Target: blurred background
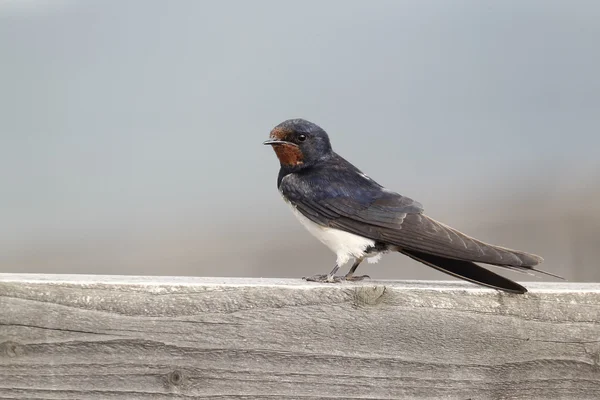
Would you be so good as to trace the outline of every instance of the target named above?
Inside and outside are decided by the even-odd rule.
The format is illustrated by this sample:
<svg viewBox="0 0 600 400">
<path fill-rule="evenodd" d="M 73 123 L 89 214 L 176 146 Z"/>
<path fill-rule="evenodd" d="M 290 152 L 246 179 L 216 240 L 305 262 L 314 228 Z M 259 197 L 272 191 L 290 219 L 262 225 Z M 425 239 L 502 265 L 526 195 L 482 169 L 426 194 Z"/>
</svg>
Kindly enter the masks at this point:
<svg viewBox="0 0 600 400">
<path fill-rule="evenodd" d="M 483 240 L 540 254 L 546 259 L 543 268 L 573 281 L 600 281 L 600 2 L 535 0 L 377 1 L 149 1 L 1 0 L 0 11 L 0 272 L 292 277 L 329 272 L 336 257 L 298 224 L 276 189 L 278 162 L 272 150 L 262 145 L 272 127 L 288 118 L 303 117 L 320 125 L 329 132 L 335 150 L 385 186 L 420 201 L 431 216 Z M 414 279 L 447 279 L 445 275 L 396 254 L 358 270 L 375 278 Z M 550 278 L 504 273 L 517 280 L 545 280 Z"/>
</svg>

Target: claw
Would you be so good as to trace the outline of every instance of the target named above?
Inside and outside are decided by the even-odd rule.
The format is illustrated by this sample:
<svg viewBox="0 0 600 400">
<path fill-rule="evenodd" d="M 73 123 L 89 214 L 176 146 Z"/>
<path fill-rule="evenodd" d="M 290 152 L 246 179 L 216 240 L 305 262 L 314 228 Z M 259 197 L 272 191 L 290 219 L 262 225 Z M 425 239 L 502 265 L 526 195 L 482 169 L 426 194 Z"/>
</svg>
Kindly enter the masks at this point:
<svg viewBox="0 0 600 400">
<path fill-rule="evenodd" d="M 301 279 L 312 282 L 327 283 L 338 283 L 344 280 L 344 278 L 339 276 L 331 275 L 312 275 L 314 276 L 304 277 Z"/>
<path fill-rule="evenodd" d="M 318 274 L 313 276 L 303 277 L 302 279 L 306 281 L 324 283 L 337 283 L 345 281 L 353 282 L 357 281 L 361 281 L 365 279 L 370 279 L 369 275 L 356 276 L 349 274 L 345 276 L 341 276 L 329 275 Z"/>
<path fill-rule="evenodd" d="M 349 274 L 344 277 L 344 280 L 349 281 L 361 281 L 365 279 L 370 279 L 370 276 L 366 275 L 358 276 L 356 276 Z"/>
</svg>

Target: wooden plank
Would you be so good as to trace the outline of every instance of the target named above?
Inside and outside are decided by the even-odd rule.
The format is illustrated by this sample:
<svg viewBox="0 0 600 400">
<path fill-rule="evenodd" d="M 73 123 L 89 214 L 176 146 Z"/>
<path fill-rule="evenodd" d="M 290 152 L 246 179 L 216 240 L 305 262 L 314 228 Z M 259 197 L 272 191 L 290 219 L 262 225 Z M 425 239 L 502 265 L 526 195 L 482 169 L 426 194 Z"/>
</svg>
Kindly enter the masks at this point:
<svg viewBox="0 0 600 400">
<path fill-rule="evenodd" d="M 0 399 L 172 399 L 177 398 L 268 399 L 600 399 L 600 284 L 527 283 L 531 292 L 525 295 L 506 294 L 460 282 L 369 282 L 332 285 L 307 283 L 299 280 L 33 275 L 0 274 Z"/>
</svg>

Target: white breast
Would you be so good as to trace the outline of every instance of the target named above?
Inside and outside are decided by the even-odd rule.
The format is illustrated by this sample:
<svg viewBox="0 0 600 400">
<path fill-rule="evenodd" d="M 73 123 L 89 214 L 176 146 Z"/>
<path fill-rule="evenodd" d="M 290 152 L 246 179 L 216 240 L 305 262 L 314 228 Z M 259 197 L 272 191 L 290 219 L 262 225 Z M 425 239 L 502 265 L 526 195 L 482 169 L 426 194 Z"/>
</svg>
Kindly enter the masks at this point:
<svg viewBox="0 0 600 400">
<path fill-rule="evenodd" d="M 328 227 L 324 227 L 315 223 L 307 218 L 302 214 L 290 203 L 286 201 L 291 208 L 294 214 L 301 223 L 307 230 L 335 253 L 337 257 L 337 265 L 341 266 L 348 262 L 350 258 L 361 258 L 365 257 L 365 251 L 368 247 L 376 245 L 373 240 L 357 235 L 340 230 Z M 375 257 L 372 262 L 378 261 L 379 257 Z"/>
</svg>

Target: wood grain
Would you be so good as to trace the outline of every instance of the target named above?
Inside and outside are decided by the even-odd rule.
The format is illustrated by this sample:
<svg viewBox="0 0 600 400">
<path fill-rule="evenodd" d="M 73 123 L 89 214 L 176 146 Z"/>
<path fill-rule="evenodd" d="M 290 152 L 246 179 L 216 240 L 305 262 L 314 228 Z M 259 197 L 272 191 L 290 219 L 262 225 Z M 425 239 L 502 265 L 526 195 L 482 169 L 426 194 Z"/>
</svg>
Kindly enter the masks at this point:
<svg viewBox="0 0 600 400">
<path fill-rule="evenodd" d="M 309 284 L 299 280 L 35 275 L 0 274 L 0 399 L 400 399 L 600 399 L 600 284 L 528 284 L 530 294 L 512 295 L 457 282 L 368 282 L 331 285 Z"/>
</svg>

